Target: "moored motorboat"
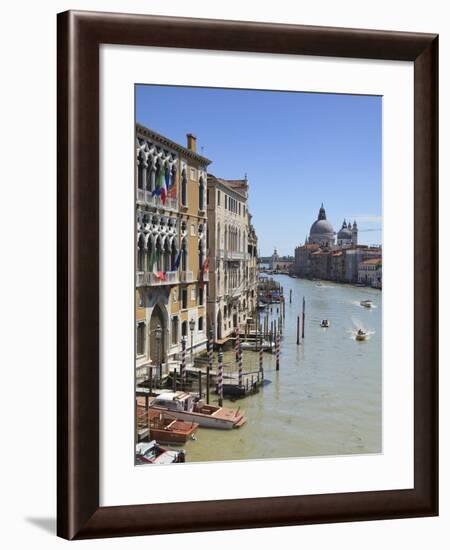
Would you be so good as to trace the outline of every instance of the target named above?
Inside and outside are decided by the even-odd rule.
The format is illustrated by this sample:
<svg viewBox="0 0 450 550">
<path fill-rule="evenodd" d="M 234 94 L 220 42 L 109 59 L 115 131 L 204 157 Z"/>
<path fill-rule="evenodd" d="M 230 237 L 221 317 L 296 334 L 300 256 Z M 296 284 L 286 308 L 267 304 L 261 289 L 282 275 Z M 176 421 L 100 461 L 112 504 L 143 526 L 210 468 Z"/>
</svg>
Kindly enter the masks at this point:
<svg viewBox="0 0 450 550">
<path fill-rule="evenodd" d="M 166 412 L 175 418 L 189 422 L 193 422 L 197 423 L 202 427 L 221 429 L 228 429 L 237 428 L 241 426 L 246 422 L 246 418 L 243 413 L 238 410 L 206 404 L 202 400 L 194 401 L 194 396 L 186 392 L 178 391 L 161 394 L 154 398 L 150 405 L 150 409 Z"/>
<path fill-rule="evenodd" d="M 185 450 L 176 450 L 168 449 L 159 445 L 155 440 L 148 442 L 141 442 L 136 445 L 136 451 L 135 460 L 137 465 L 154 464 L 160 464 L 181 463 L 185 462 Z"/>
<path fill-rule="evenodd" d="M 330 326 L 330 321 L 328 319 L 324 319 L 323 321 L 322 319 L 320 326 L 323 328 L 329 328 Z"/>
<path fill-rule="evenodd" d="M 368 300 L 364 300 L 360 301 L 360 305 L 367 308 L 372 308 L 373 306 L 373 302 L 371 300 L 367 299 Z"/>
<path fill-rule="evenodd" d="M 258 351 L 262 347 L 263 351 L 274 351 L 275 347 L 275 343 L 263 339 L 262 345 L 258 340 L 258 342 L 254 339 L 252 340 L 242 341 L 240 345 L 241 345 L 242 350 L 249 351 Z"/>
</svg>

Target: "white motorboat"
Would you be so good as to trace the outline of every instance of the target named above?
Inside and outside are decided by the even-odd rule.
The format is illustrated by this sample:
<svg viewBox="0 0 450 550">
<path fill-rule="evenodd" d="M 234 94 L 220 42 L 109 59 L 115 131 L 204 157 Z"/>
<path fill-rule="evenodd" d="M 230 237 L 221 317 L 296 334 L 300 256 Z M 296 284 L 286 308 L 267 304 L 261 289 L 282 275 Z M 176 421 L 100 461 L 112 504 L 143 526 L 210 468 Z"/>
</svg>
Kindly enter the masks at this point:
<svg viewBox="0 0 450 550">
<path fill-rule="evenodd" d="M 164 411 L 168 416 L 189 422 L 193 422 L 197 423 L 202 427 L 221 429 L 228 429 L 237 428 L 243 425 L 246 421 L 244 414 L 238 410 L 206 404 L 202 400 L 195 402 L 193 394 L 181 391 L 159 394 L 150 404 L 149 408 L 158 411 Z"/>
<path fill-rule="evenodd" d="M 258 343 L 254 340 L 252 341 L 243 341 L 241 342 L 241 346 L 242 350 L 251 351 L 258 351 L 261 347 L 261 345 L 259 341 Z M 265 340 L 263 340 L 262 345 L 263 352 L 264 351 L 273 351 L 275 348 L 275 344 L 276 343 Z"/>
<path fill-rule="evenodd" d="M 320 326 L 323 328 L 329 328 L 330 326 L 330 321 L 326 319 L 324 319 L 323 321 L 322 319 Z"/>
<path fill-rule="evenodd" d="M 373 303 L 372 301 L 368 299 L 369 300 L 364 300 L 360 302 L 360 305 L 367 308 L 371 308 L 373 307 Z"/>
</svg>

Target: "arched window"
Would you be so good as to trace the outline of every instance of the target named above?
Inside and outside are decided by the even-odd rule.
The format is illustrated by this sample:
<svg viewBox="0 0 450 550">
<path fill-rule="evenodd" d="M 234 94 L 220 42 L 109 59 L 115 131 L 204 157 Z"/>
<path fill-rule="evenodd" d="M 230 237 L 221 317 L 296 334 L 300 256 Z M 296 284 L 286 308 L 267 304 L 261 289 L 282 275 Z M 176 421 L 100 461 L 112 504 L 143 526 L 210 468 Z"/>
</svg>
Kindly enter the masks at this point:
<svg viewBox="0 0 450 550">
<path fill-rule="evenodd" d="M 182 271 L 187 271 L 188 262 L 187 261 L 187 246 L 186 239 L 183 239 L 181 246 L 181 267 Z"/>
<path fill-rule="evenodd" d="M 183 206 L 187 206 L 187 182 L 186 171 L 187 170 L 183 169 L 181 177 L 181 203 Z"/>
<path fill-rule="evenodd" d="M 175 239 L 172 240 L 171 251 L 171 257 L 170 270 L 173 271 L 175 270 L 175 264 L 178 252 L 176 247 L 175 240 Z"/>
<path fill-rule="evenodd" d="M 138 241 L 137 260 L 137 270 L 140 271 L 144 271 L 145 269 L 145 240 L 143 235 L 141 234 Z"/>
</svg>

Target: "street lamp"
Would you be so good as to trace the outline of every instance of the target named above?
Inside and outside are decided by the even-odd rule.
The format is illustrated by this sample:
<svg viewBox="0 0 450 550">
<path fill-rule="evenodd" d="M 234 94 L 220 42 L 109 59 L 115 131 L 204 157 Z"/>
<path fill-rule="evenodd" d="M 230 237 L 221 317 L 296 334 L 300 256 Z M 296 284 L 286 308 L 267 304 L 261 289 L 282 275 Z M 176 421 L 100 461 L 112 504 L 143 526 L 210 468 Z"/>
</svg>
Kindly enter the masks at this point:
<svg viewBox="0 0 450 550">
<path fill-rule="evenodd" d="M 157 354 L 159 365 L 159 372 L 160 386 L 162 383 L 162 368 L 161 349 L 162 329 L 160 325 L 158 324 L 154 332 L 155 332 L 155 337 L 157 345 Z"/>
<path fill-rule="evenodd" d="M 191 365 L 193 365 L 193 334 L 195 326 L 195 320 L 192 318 L 189 322 L 189 326 L 191 334 L 191 348 L 190 352 L 191 358 Z"/>
</svg>

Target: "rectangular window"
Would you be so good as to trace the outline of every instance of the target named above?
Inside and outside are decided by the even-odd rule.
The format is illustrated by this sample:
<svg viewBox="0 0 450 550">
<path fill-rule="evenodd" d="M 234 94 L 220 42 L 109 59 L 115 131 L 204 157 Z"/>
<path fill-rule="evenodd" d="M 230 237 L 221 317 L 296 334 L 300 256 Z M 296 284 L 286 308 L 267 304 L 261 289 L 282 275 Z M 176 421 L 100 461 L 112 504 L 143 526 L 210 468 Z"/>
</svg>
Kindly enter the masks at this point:
<svg viewBox="0 0 450 550">
<path fill-rule="evenodd" d="M 210 202 L 210 191 L 208 188 L 207 193 L 207 206 L 209 206 Z"/>
<path fill-rule="evenodd" d="M 238 206 L 238 214 L 241 215 L 241 204 L 239 201 Z"/>
<path fill-rule="evenodd" d="M 198 293 L 199 301 L 199 305 L 203 305 L 204 301 L 204 291 L 203 287 L 200 287 Z"/>
<path fill-rule="evenodd" d="M 187 309 L 187 303 L 188 293 L 187 289 L 182 289 L 182 309 Z"/>
<path fill-rule="evenodd" d="M 145 352 L 145 324 L 142 322 L 137 325 L 136 350 L 137 355 L 143 355 Z"/>
<path fill-rule="evenodd" d="M 224 206 L 226 210 L 227 208 L 227 199 L 228 199 L 227 195 L 225 195 L 224 200 Z"/>
<path fill-rule="evenodd" d="M 220 206 L 221 202 L 220 191 L 219 189 L 217 192 L 217 205 Z"/>
<path fill-rule="evenodd" d="M 198 322 L 198 331 L 203 331 L 203 317 L 199 317 Z"/>
</svg>

